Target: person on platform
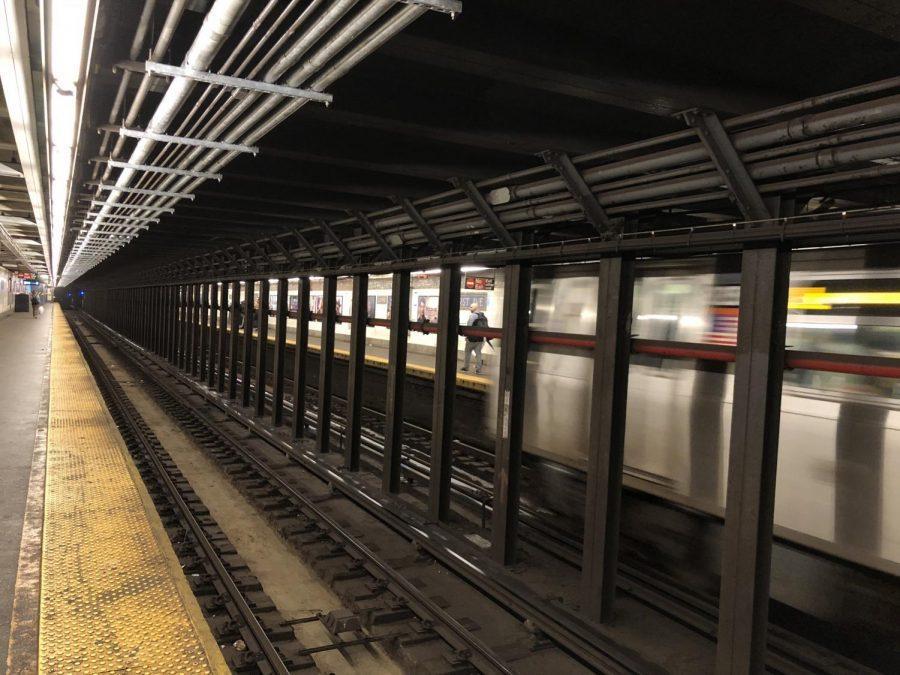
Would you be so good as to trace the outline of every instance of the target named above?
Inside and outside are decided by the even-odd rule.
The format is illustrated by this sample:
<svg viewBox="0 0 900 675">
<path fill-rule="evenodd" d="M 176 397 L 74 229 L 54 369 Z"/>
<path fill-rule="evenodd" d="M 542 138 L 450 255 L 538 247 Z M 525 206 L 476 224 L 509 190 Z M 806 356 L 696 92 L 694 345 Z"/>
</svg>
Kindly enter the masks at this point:
<svg viewBox="0 0 900 675">
<path fill-rule="evenodd" d="M 30 300 L 34 319 L 38 318 L 39 312 L 40 302 L 40 298 L 37 290 L 32 290 Z"/>
<path fill-rule="evenodd" d="M 483 367 L 483 359 L 482 354 L 485 338 L 481 336 L 473 336 L 471 335 L 466 337 L 464 363 L 461 369 L 464 372 L 468 372 L 474 354 L 474 365 L 476 374 L 480 374 Z M 470 314 L 467 324 L 470 327 L 482 329 L 489 327 L 488 321 L 483 312 L 479 311 L 477 303 L 473 303 L 469 306 Z"/>
</svg>

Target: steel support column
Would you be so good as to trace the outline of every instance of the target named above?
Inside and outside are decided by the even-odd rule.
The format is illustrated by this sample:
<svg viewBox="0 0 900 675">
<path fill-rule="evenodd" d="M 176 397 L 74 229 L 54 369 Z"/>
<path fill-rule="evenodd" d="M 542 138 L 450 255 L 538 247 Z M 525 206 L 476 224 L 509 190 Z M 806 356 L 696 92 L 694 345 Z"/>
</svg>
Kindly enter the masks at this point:
<svg viewBox="0 0 900 675">
<path fill-rule="evenodd" d="M 383 492 L 397 493 L 400 488 L 403 430 L 404 390 L 405 386 L 410 307 L 410 274 L 407 270 L 393 273 L 392 286 L 392 296 L 387 381 L 385 400 L 385 431 L 382 482 Z"/>
<path fill-rule="evenodd" d="M 182 341 L 182 353 L 180 359 L 181 369 L 189 373 L 190 363 L 191 341 L 191 318 L 193 305 L 192 300 L 193 285 L 183 285 L 183 292 Z"/>
<path fill-rule="evenodd" d="M 288 297 L 288 279 L 282 278 L 277 281 L 275 339 L 273 363 L 273 390 L 272 419 L 273 425 L 278 426 L 283 423 L 284 399 L 284 379 L 287 319 L 288 309 L 287 305 Z"/>
<path fill-rule="evenodd" d="M 268 317 L 270 283 L 268 279 L 261 279 L 259 283 L 259 305 L 257 317 L 258 329 L 256 344 L 255 382 L 255 415 L 261 417 L 265 414 L 268 344 L 268 333 L 269 315 Z"/>
<path fill-rule="evenodd" d="M 306 408 L 307 357 L 308 351 L 310 303 L 310 283 L 308 277 L 300 277 L 298 281 L 298 304 L 296 325 L 292 397 L 293 403 L 292 438 L 298 439 L 303 437 L 306 426 L 305 418 Z"/>
<path fill-rule="evenodd" d="M 491 553 L 495 560 L 504 565 L 512 564 L 516 558 L 520 484 L 520 476 L 526 390 L 526 369 L 529 339 L 529 318 L 532 271 L 530 266 L 517 264 L 505 267 L 502 330 L 495 448 L 494 492 Z"/>
<path fill-rule="evenodd" d="M 179 358 L 181 342 L 181 285 L 174 285 L 172 290 L 173 312 L 172 333 L 171 362 L 173 366 L 180 367 L 180 358 Z"/>
<path fill-rule="evenodd" d="M 606 621 L 611 618 L 615 592 L 618 552 L 626 409 L 634 271 L 633 260 L 619 257 L 602 259 L 599 263 L 597 309 L 587 476 L 582 574 L 582 609 L 592 619 Z"/>
<path fill-rule="evenodd" d="M 193 297 L 192 314 L 190 318 L 191 324 L 191 342 L 190 365 L 190 374 L 195 377 L 198 375 L 199 367 L 199 358 L 201 333 L 200 318 L 202 300 L 200 283 L 193 286 Z"/>
<path fill-rule="evenodd" d="M 358 471 L 360 464 L 360 450 L 363 397 L 363 384 L 365 365 L 365 355 L 367 320 L 368 274 L 353 276 L 352 312 L 347 391 L 347 420 L 345 466 L 352 471 Z"/>
<path fill-rule="evenodd" d="M 208 341 L 207 364 L 207 384 L 211 389 L 215 384 L 215 372 L 218 341 L 217 337 L 218 319 L 218 283 L 211 283 L 208 297 L 209 301 L 208 331 L 209 337 Z"/>
<path fill-rule="evenodd" d="M 440 268 L 437 350 L 435 366 L 429 501 L 429 515 L 433 520 L 444 521 L 449 519 L 452 456 L 454 400 L 455 396 L 458 351 L 460 296 L 460 269 L 458 265 L 451 265 Z"/>
<path fill-rule="evenodd" d="M 228 398 L 234 400 L 237 396 L 238 354 L 240 334 L 239 336 L 240 324 L 240 281 L 233 281 L 231 284 L 230 297 L 230 329 L 229 333 Z"/>
<path fill-rule="evenodd" d="M 250 407 L 253 348 L 254 290 L 255 284 L 254 280 L 246 280 L 244 284 L 243 323 L 243 332 L 241 370 L 241 406 Z"/>
<path fill-rule="evenodd" d="M 219 294 L 219 323 L 217 339 L 217 358 L 216 389 L 220 394 L 224 392 L 225 388 L 226 366 L 226 352 L 227 348 L 229 307 L 228 286 L 228 282 L 224 281 L 220 285 Z"/>
<path fill-rule="evenodd" d="M 211 286 L 208 282 L 200 285 L 200 310 L 199 325 L 200 335 L 198 357 L 198 375 L 201 381 L 206 380 L 207 376 L 207 352 L 210 342 L 210 333 L 211 327 L 209 323 Z"/>
<path fill-rule="evenodd" d="M 325 276 L 323 283 L 323 296 L 322 303 L 319 384 L 317 435 L 316 441 L 319 452 L 330 452 L 331 413 L 332 385 L 332 375 L 334 355 L 336 300 L 337 277 L 332 276 Z"/>
<path fill-rule="evenodd" d="M 725 525 L 722 542 L 722 567 L 719 608 L 717 672 L 730 674 L 763 672 L 767 627 L 778 442 L 785 346 L 785 332 L 790 262 L 789 251 L 779 248 L 745 249 L 742 258 L 741 286 L 729 457 Z"/>
</svg>

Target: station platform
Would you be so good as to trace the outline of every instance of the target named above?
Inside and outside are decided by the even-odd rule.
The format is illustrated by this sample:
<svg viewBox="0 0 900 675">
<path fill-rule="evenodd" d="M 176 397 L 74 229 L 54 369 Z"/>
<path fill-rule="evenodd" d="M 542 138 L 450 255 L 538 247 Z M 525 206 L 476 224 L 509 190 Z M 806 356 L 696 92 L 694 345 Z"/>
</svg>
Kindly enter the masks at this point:
<svg viewBox="0 0 900 675">
<path fill-rule="evenodd" d="M 36 340 L 50 338 L 49 358 L 22 358 L 21 370 L 31 383 L 47 370 L 42 394 L 31 396 L 20 411 L 45 422 L 47 435 L 31 436 L 32 461 L 28 478 L 20 473 L 13 480 L 20 496 L 26 482 L 28 497 L 20 511 L 22 533 L 11 618 L 9 624 L 7 663 L 9 673 L 142 672 L 173 673 L 225 673 L 229 671 L 187 583 L 161 523 L 62 312 L 49 305 L 43 317 L 0 321 L 0 341 L 6 333 L 31 330 Z M 27 352 L 30 340 L 3 342 L 3 358 L 16 360 L 15 347 Z M 6 408 L 0 414 L 4 420 L 12 413 Z"/>
</svg>

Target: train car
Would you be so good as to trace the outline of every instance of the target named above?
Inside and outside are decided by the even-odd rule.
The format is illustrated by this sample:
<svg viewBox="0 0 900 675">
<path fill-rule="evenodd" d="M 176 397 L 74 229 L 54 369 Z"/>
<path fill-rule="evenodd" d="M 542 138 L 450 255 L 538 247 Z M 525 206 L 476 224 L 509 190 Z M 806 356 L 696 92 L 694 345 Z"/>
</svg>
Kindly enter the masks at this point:
<svg viewBox="0 0 900 675">
<path fill-rule="evenodd" d="M 892 569 L 900 562 L 900 500 L 889 487 L 900 479 L 900 388 L 895 380 L 860 375 L 797 369 L 786 371 L 783 395 L 775 526 L 786 536 L 861 563 Z M 675 359 L 634 353 L 629 375 L 625 460 L 626 485 L 717 516 L 724 514 L 734 364 L 690 359 Z M 862 356 L 900 357 L 900 268 L 877 264 L 860 249 L 847 254 L 816 251 L 796 253 L 792 267 L 787 334 L 788 349 Z M 537 477 L 527 497 L 539 506 L 569 516 L 572 532 L 579 532 L 583 485 L 580 474 L 586 469 L 592 357 L 588 350 L 533 344 L 528 359 L 525 440 L 526 463 Z M 634 337 L 665 342 L 731 346 L 737 341 L 740 259 L 729 255 L 712 258 L 639 263 L 635 288 L 632 330 Z M 589 336 L 595 331 L 596 268 L 588 264 L 537 268 L 532 291 L 531 328 L 538 331 Z M 486 407 L 485 435 L 494 429 L 493 400 Z"/>
</svg>

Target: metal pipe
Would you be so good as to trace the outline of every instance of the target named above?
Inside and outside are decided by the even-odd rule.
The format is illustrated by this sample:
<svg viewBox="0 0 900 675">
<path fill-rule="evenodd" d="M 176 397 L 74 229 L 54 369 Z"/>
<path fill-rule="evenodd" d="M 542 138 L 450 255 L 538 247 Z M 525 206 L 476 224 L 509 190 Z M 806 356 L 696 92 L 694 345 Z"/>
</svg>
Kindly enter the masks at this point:
<svg viewBox="0 0 900 675">
<path fill-rule="evenodd" d="M 205 70 L 209 65 L 245 8 L 247 3 L 238 0 L 217 0 L 206 16 L 201 27 L 184 60 L 183 66 L 197 70 Z M 164 133 L 190 92 L 194 85 L 193 81 L 179 77 L 172 81 L 147 126 L 147 131 L 151 133 Z M 149 139 L 140 139 L 127 162 L 133 164 L 143 164 L 157 141 Z M 117 179 L 116 186 L 126 186 L 135 174 L 134 170 L 124 169 Z M 107 199 L 107 205 L 102 208 L 101 215 L 106 215 L 111 204 L 119 197 L 118 191 L 113 191 Z M 91 239 L 96 226 L 92 226 L 80 245 L 78 253 L 84 248 L 85 243 Z"/>
</svg>

